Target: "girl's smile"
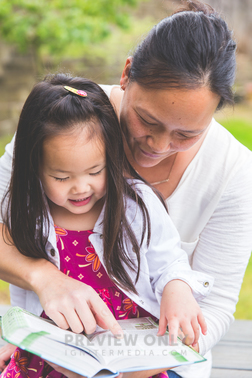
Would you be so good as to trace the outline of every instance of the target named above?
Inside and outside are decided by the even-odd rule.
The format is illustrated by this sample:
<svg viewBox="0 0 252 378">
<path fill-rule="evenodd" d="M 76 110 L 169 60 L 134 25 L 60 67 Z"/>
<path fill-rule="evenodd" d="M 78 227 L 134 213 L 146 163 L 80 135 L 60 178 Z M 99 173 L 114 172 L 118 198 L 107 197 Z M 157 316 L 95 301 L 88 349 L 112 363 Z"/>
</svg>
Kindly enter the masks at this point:
<svg viewBox="0 0 252 378">
<path fill-rule="evenodd" d="M 92 197 L 93 196 L 88 196 L 90 197 L 79 199 L 69 199 L 70 203 L 71 203 L 75 206 L 82 206 L 87 205 L 90 201 Z"/>
</svg>

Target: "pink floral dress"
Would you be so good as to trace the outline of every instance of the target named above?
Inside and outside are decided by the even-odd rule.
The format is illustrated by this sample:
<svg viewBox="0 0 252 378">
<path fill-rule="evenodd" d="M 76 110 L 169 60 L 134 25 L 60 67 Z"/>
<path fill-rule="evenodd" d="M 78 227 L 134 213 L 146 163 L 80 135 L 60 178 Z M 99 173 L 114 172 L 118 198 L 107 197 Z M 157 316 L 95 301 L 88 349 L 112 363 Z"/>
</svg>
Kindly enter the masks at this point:
<svg viewBox="0 0 252 378">
<path fill-rule="evenodd" d="M 57 245 L 60 255 L 60 270 L 67 275 L 93 287 L 102 299 L 107 305 L 117 320 L 131 318 L 146 316 L 150 316 L 150 314 L 127 297 L 110 279 L 101 263 L 99 258 L 94 249 L 88 237 L 93 231 L 71 231 L 55 226 L 55 230 L 57 239 Z M 64 378 L 65 376 L 55 370 L 39 357 L 21 349 L 17 348 L 11 358 L 10 362 L 1 375 L 1 378 Z M 168 374 L 164 372 L 155 376 L 155 378 L 167 378 Z M 40 316 L 47 318 L 44 312 Z"/>
</svg>

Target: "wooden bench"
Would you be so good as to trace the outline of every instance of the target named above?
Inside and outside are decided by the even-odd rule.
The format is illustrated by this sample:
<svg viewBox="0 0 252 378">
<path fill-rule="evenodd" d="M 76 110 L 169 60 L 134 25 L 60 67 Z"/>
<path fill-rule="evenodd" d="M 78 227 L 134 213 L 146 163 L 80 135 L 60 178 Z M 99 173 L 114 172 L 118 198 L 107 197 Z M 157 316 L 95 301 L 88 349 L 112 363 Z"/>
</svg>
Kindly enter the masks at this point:
<svg viewBox="0 0 252 378">
<path fill-rule="evenodd" d="M 248 320 L 236 320 L 231 326 L 228 332 L 218 344 L 213 349 L 213 366 L 211 378 L 252 378 L 252 321 Z"/>
<path fill-rule="evenodd" d="M 252 378 L 252 321 L 246 320 L 236 320 L 231 326 L 229 331 L 225 336 L 213 349 L 213 366 L 211 378 Z M 0 315 L 2 315 L 8 310 L 9 306 L 0 306 Z M 0 346 L 4 345 L 5 342 L 0 338 Z"/>
</svg>

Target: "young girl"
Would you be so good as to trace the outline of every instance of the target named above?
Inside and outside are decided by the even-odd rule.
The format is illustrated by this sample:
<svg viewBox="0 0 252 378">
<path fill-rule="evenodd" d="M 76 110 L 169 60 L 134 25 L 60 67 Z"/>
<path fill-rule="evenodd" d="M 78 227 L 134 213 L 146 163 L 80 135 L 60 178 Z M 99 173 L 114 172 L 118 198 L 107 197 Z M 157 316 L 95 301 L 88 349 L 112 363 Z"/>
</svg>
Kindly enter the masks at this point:
<svg viewBox="0 0 252 378">
<path fill-rule="evenodd" d="M 106 95 L 99 86 L 85 79 L 58 74 L 47 78 L 35 86 L 25 103 L 20 118 L 15 141 L 15 153 L 11 183 L 2 205 L 5 228 L 5 240 L 14 244 L 23 255 L 31 257 L 48 259 L 67 275 L 85 284 L 87 295 L 84 328 L 87 333 L 93 332 L 96 323 L 106 327 L 101 314 L 111 310 L 110 330 L 115 334 L 122 333 L 116 319 L 121 319 L 151 315 L 160 319 L 159 334 L 164 334 L 168 322 L 171 337 L 176 338 L 180 326 L 187 337 L 186 342 L 195 344 L 199 336 L 199 325 L 206 335 L 206 325 L 199 307 L 194 298 L 201 299 L 208 293 L 212 285 L 212 278 L 190 270 L 185 252 L 181 250 L 178 234 L 167 213 L 164 203 L 130 166 L 124 154 L 122 135 L 116 115 Z M 1 377 L 12 377 L 18 372 L 20 377 L 38 378 L 42 376 L 55 377 L 59 374 L 38 357 L 17 348 Z M 44 317 L 50 316 L 58 325 L 62 325 L 62 319 L 55 319 L 52 313 L 45 314 L 35 293 L 11 286 L 12 303 Z M 142 372 L 141 377 L 147 377 L 160 371 Z M 75 332 L 83 331 L 72 327 Z"/>
</svg>

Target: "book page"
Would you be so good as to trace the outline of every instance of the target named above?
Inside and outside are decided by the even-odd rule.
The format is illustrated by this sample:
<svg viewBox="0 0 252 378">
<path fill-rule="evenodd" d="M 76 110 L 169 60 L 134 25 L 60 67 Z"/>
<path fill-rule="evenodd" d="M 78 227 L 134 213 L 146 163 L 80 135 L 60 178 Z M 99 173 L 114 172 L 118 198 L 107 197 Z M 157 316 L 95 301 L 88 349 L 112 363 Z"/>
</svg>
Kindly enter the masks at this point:
<svg viewBox="0 0 252 378">
<path fill-rule="evenodd" d="M 87 336 L 88 340 L 83 338 L 83 344 L 89 349 L 95 350 L 103 364 L 114 368 L 121 369 L 121 371 L 132 371 L 133 365 L 137 370 L 146 369 L 146 363 L 153 368 L 165 367 L 163 368 L 204 361 L 205 359 L 192 349 L 186 346 L 178 338 L 174 344 L 169 346 L 169 336 L 168 332 L 163 336 L 157 336 L 158 326 L 151 318 L 134 318 L 118 321 L 122 328 L 124 333 L 123 339 L 118 339 L 114 337 L 110 331 L 105 331 L 99 328 L 94 334 Z M 81 336 L 79 336 L 79 342 L 81 342 Z"/>
<path fill-rule="evenodd" d="M 41 357 L 82 375 L 92 377 L 101 372 L 101 376 L 114 376 L 117 372 L 132 371 L 160 368 L 166 368 L 204 361 L 206 360 L 192 349 L 186 346 L 178 339 L 174 345 L 169 345 L 168 341 L 169 337 L 168 332 L 163 336 L 157 336 L 158 326 L 151 318 L 138 318 L 123 320 L 119 321 L 125 336 L 121 339 L 116 338 L 111 332 L 98 327 L 95 333 L 87 336 L 63 330 L 43 319 L 31 314 L 26 311 L 19 308 L 12 308 L 2 317 L 2 329 L 4 338 L 11 343 Z M 103 369 L 110 370 L 105 372 Z"/>
<path fill-rule="evenodd" d="M 30 314 L 23 310 L 18 308 L 11 308 L 2 318 L 2 337 L 7 341 L 27 351 L 37 355 L 42 358 L 55 363 L 59 365 L 82 375 L 86 375 L 92 377 L 104 368 L 103 367 L 98 360 L 96 354 L 91 351 L 85 351 L 73 345 L 68 345 L 65 342 L 72 333 L 61 329 L 45 320 L 34 315 Z M 116 372 L 111 372 L 105 376 L 113 377 Z"/>
</svg>

